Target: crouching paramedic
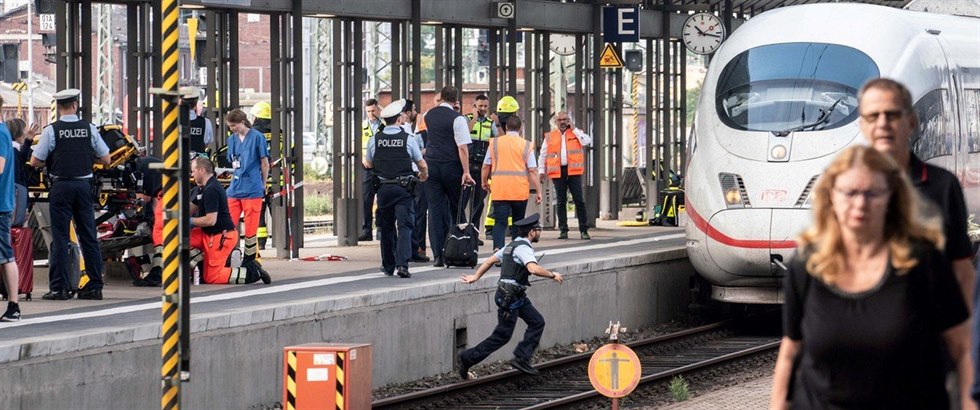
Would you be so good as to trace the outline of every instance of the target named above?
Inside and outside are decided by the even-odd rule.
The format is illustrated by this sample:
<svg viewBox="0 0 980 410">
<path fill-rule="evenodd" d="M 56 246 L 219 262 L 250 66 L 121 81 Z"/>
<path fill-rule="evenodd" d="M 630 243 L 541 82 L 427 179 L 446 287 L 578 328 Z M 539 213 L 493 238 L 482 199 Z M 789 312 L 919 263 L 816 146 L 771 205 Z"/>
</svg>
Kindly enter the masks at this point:
<svg viewBox="0 0 980 410">
<path fill-rule="evenodd" d="M 196 157 L 191 164 L 191 172 L 197 186 L 191 193 L 190 246 L 191 268 L 200 265 L 202 281 L 208 284 L 228 284 L 251 283 L 261 280 L 267 284 L 271 283 L 271 277 L 257 263 L 244 263 L 240 266 L 230 266 L 229 260 L 233 250 L 237 250 L 238 233 L 229 213 L 227 198 L 223 188 L 214 176 L 213 162 L 204 157 Z"/>
</svg>

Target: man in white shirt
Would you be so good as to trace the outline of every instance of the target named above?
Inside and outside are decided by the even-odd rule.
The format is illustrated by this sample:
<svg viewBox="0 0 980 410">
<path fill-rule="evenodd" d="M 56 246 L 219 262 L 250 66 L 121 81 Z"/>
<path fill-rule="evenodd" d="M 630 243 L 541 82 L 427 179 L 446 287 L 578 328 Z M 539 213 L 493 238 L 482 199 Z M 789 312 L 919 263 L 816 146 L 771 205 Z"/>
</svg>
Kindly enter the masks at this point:
<svg viewBox="0 0 980 410">
<path fill-rule="evenodd" d="M 540 152 L 539 173 L 543 182 L 546 176 L 551 179 L 555 186 L 557 199 L 557 214 L 560 233 L 558 239 L 568 239 L 567 210 L 567 193 L 571 192 L 575 207 L 576 216 L 578 220 L 581 239 L 591 239 L 588 233 L 588 222 L 582 184 L 582 179 L 585 169 L 584 147 L 589 146 L 592 141 L 591 137 L 573 125 L 567 112 L 558 112 L 555 117 L 558 128 L 545 134 Z"/>
</svg>

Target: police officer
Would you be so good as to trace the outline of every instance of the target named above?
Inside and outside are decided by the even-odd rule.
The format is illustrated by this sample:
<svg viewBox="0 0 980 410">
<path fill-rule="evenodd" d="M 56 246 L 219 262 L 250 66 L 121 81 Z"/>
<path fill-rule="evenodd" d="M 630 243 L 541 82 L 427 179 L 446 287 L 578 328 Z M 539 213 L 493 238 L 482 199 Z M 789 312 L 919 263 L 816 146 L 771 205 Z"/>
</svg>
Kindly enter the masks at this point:
<svg viewBox="0 0 980 410">
<path fill-rule="evenodd" d="M 38 168 L 46 164 L 51 182 L 49 202 L 52 236 L 49 264 L 49 292 L 41 297 L 46 300 L 67 300 L 73 298 L 74 290 L 68 276 L 69 223 L 74 221 L 78 239 L 86 265 L 86 273 L 91 281 L 78 294 L 79 299 L 101 300 L 104 283 L 102 278 L 103 262 L 97 239 L 92 192 L 92 168 L 95 161 L 107 166 L 111 159 L 109 149 L 99 134 L 95 126 L 79 119 L 78 114 L 80 89 L 66 89 L 52 95 L 56 101 L 60 119 L 44 129 L 31 157 L 31 165 Z"/>
<path fill-rule="evenodd" d="M 361 232 L 357 241 L 369 241 L 372 239 L 373 211 L 376 192 L 374 185 L 371 181 L 371 170 L 365 167 L 362 172 L 362 207 L 364 218 Z M 381 109 L 377 100 L 372 98 L 365 101 L 365 113 L 368 117 L 362 123 L 362 131 L 361 135 L 362 143 L 362 161 L 365 157 L 369 139 L 381 130 L 385 125 L 379 116 Z"/>
<path fill-rule="evenodd" d="M 547 270 L 539 265 L 530 244 L 538 242 L 542 228 L 539 222 L 539 215 L 536 213 L 515 223 L 518 233 L 518 237 L 486 260 L 473 275 L 461 275 L 462 282 L 469 284 L 477 281 L 498 261 L 503 263 L 495 299 L 498 309 L 498 323 L 490 336 L 475 347 L 461 351 L 457 358 L 457 372 L 464 380 L 469 379 L 469 368 L 480 362 L 508 342 L 512 336 L 518 316 L 526 323 L 527 329 L 523 339 L 514 350 L 514 358 L 509 362 L 515 369 L 530 375 L 537 375 L 538 371 L 531 366 L 530 360 L 539 343 L 546 322 L 524 293 L 529 284 L 529 274 L 552 279 L 561 284 L 564 279 L 561 274 Z"/>
<path fill-rule="evenodd" d="M 480 94 L 476 98 L 473 106 L 475 111 L 466 115 L 470 129 L 471 143 L 469 147 L 469 161 L 471 175 L 475 181 L 481 180 L 483 159 L 485 158 L 491 138 L 498 136 L 498 130 L 494 123 L 493 119 L 489 117 L 489 100 L 486 95 Z M 483 213 L 486 196 L 486 191 L 480 184 L 476 184 L 472 192 L 473 198 L 470 219 L 474 226 L 478 226 Z M 466 203 L 471 199 L 467 198 Z"/>
<path fill-rule="evenodd" d="M 189 123 L 188 128 L 190 136 L 190 148 L 193 153 L 200 155 L 205 155 L 208 146 L 214 139 L 214 135 L 213 124 L 206 118 L 197 114 L 198 102 L 202 91 L 196 87 L 183 87 L 180 89 L 181 95 L 181 104 L 187 107 Z"/>
<path fill-rule="evenodd" d="M 391 276 L 397 271 L 398 277 L 411 278 L 407 264 L 411 256 L 412 236 L 415 221 L 414 208 L 414 192 L 417 182 L 428 178 L 428 169 L 415 138 L 401 127 L 405 117 L 403 111 L 405 100 L 399 99 L 388 105 L 381 113 L 387 126 L 369 140 L 363 166 L 372 170 L 372 178 L 377 187 L 377 218 L 381 239 L 382 268 L 385 274 Z M 413 162 L 418 167 L 418 178 L 412 168 Z M 397 235 L 394 229 L 397 221 Z"/>
</svg>

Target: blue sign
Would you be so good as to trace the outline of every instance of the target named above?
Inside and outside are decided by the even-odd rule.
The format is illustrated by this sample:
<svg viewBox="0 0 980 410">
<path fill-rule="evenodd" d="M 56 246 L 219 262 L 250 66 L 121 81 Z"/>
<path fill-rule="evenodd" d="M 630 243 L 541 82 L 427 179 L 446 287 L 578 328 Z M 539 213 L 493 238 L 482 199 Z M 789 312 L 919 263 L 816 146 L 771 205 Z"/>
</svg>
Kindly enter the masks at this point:
<svg viewBox="0 0 980 410">
<path fill-rule="evenodd" d="M 609 43 L 632 42 L 638 42 L 640 38 L 639 13 L 638 7 L 603 7 L 603 37 L 605 42 Z"/>
</svg>

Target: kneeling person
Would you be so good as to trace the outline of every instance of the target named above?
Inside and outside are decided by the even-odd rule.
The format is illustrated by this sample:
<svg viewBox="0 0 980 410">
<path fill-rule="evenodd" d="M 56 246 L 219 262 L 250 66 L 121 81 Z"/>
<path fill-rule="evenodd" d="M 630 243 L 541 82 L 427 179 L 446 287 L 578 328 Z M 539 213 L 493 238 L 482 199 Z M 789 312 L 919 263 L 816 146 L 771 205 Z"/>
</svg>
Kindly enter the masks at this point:
<svg viewBox="0 0 980 410">
<path fill-rule="evenodd" d="M 503 262 L 495 299 L 498 309 L 498 323 L 490 336 L 475 347 L 459 352 L 457 372 L 464 380 L 469 378 L 469 368 L 475 365 L 506 344 L 511 339 L 518 317 L 528 325 L 523 339 L 514 350 L 514 358 L 509 363 L 516 369 L 526 374 L 535 375 L 539 373 L 530 364 L 530 360 L 539 343 L 545 324 L 544 318 L 535 308 L 525 294 L 526 288 L 530 286 L 529 274 L 552 279 L 561 284 L 563 279 L 561 274 L 547 270 L 538 264 L 531 245 L 539 240 L 542 231 L 538 214 L 534 214 L 513 224 L 517 227 L 518 237 L 486 260 L 473 275 L 464 275 L 459 278 L 467 285 L 478 280 L 498 261 Z"/>
<path fill-rule="evenodd" d="M 382 268 L 385 274 L 391 276 L 397 271 L 398 276 L 409 279 L 408 263 L 412 253 L 412 239 L 415 220 L 414 193 L 419 182 L 428 179 L 428 169 L 415 138 L 401 127 L 406 116 L 403 112 L 406 100 L 400 99 L 388 105 L 381 114 L 386 124 L 385 128 L 369 139 L 366 155 L 363 165 L 371 170 L 377 194 L 377 209 L 376 218 L 381 238 Z M 418 167 L 418 178 L 413 169 L 413 163 Z M 396 221 L 397 221 L 397 234 L 395 230 Z"/>
<path fill-rule="evenodd" d="M 271 283 L 271 277 L 254 260 L 244 263 L 241 267 L 229 265 L 229 258 L 233 250 L 237 249 L 238 233 L 229 213 L 227 198 L 223 188 L 214 176 L 214 165 L 208 158 L 198 157 L 191 161 L 191 172 L 197 186 L 191 193 L 191 220 L 190 244 L 191 268 L 203 263 L 200 270 L 203 283 L 212 284 L 228 284 L 251 283 L 261 280 L 267 284 Z"/>
</svg>

